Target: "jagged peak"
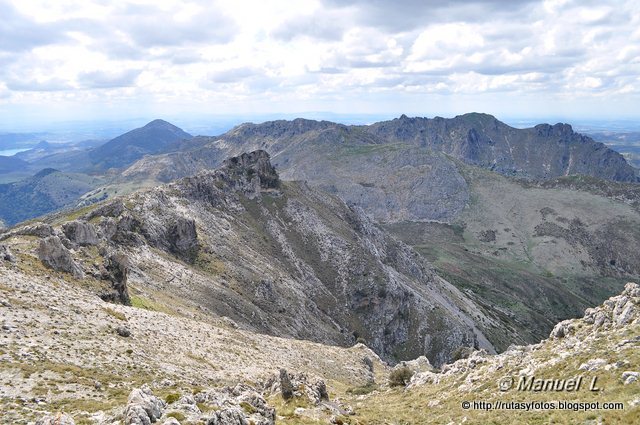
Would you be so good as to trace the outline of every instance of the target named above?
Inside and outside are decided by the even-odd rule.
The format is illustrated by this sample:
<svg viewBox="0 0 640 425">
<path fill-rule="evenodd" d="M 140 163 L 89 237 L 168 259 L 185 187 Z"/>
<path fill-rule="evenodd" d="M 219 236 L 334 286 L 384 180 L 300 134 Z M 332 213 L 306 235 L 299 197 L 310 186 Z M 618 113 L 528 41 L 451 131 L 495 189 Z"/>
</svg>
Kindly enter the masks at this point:
<svg viewBox="0 0 640 425">
<path fill-rule="evenodd" d="M 260 186 L 263 188 L 276 188 L 279 184 L 279 178 L 275 169 L 271 163 L 269 154 L 263 150 L 256 150 L 256 151 L 245 153 L 235 157 L 231 157 L 225 160 L 220 170 L 226 171 L 231 177 L 236 178 L 243 177 L 251 180 L 252 177 L 257 176 L 260 180 Z"/>
</svg>

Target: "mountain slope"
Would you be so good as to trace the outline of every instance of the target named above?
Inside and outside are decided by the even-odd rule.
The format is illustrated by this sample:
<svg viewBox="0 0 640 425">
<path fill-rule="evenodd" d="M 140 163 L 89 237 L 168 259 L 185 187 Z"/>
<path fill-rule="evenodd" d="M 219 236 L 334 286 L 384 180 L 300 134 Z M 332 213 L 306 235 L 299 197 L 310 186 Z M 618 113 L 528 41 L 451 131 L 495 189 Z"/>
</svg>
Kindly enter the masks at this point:
<svg viewBox="0 0 640 425">
<path fill-rule="evenodd" d="M 54 211 L 70 204 L 94 188 L 100 183 L 100 179 L 81 174 L 65 173 L 52 169 L 44 169 L 31 177 L 14 183 L 0 184 L 0 219 L 10 225 Z"/>
<path fill-rule="evenodd" d="M 98 254 L 78 245 L 73 266 L 66 257 L 62 264 L 75 275 L 98 279 L 94 286 L 102 288 L 96 267 L 107 253 L 119 247 L 129 260 L 131 269 L 129 283 L 145 293 L 170 295 L 182 299 L 216 316 L 227 316 L 247 330 L 344 346 L 362 340 L 382 357 L 392 361 L 411 358 L 425 354 L 436 364 L 446 362 L 460 346 L 484 347 L 493 352 L 493 337 L 506 338 L 498 320 L 479 308 L 462 293 L 434 273 L 428 263 L 406 246 L 379 229 L 358 208 L 350 208 L 337 198 L 299 183 L 281 182 L 263 151 L 228 159 L 218 171 L 183 179 L 169 185 L 135 193 L 121 200 L 89 208 L 79 224 L 65 224 L 64 218 L 57 219 L 63 230 L 45 231 L 44 235 L 67 231 L 59 243 L 73 247 L 76 230 L 70 237 L 66 227 L 86 229 L 81 234 L 98 234 Z M 35 230 L 17 228 L 4 237 L 9 240 L 22 234 L 33 234 Z M 509 339 L 518 338 L 514 330 L 508 329 Z"/>
<path fill-rule="evenodd" d="M 90 151 L 89 155 L 92 163 L 97 169 L 104 170 L 111 168 L 120 168 L 128 165 L 148 154 L 154 154 L 162 152 L 169 146 L 178 141 L 192 138 L 192 136 L 179 128 L 163 120 L 154 120 L 143 127 L 133 130 L 115 138 L 104 144 Z"/>
</svg>

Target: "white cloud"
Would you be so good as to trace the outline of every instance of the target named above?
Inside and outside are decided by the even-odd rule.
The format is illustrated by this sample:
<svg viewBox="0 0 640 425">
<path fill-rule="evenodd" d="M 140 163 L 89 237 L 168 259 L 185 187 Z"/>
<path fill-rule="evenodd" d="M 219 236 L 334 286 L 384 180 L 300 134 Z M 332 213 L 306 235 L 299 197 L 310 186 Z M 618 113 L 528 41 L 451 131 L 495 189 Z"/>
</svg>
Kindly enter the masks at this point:
<svg viewBox="0 0 640 425">
<path fill-rule="evenodd" d="M 617 105 L 627 105 L 640 93 L 640 53 L 640 7 L 636 1 L 529 0 L 509 2 L 494 0 L 419 1 L 309 0 L 293 2 L 285 0 L 187 0 L 128 0 L 124 1 L 64 0 L 53 2 L 44 0 L 0 0 L 0 12 L 11 19 L 0 20 L 0 101 L 5 111 L 23 104 L 52 109 L 64 98 L 72 116 L 74 107 L 81 108 L 88 102 L 122 102 L 152 111 L 156 103 L 181 105 L 188 98 L 197 112 L 209 107 L 212 113 L 251 108 L 255 112 L 273 112 L 274 106 L 293 113 L 307 108 L 350 109 L 374 101 L 368 108 L 381 112 L 408 112 L 417 105 L 416 95 L 453 95 L 446 105 L 454 109 L 482 103 L 500 110 L 515 99 L 539 96 L 553 107 L 555 98 L 585 104 L 585 99 L 613 99 Z M 477 99 L 477 103 L 466 101 L 454 106 L 461 95 Z M 420 113 L 438 113 L 439 103 Z"/>
</svg>

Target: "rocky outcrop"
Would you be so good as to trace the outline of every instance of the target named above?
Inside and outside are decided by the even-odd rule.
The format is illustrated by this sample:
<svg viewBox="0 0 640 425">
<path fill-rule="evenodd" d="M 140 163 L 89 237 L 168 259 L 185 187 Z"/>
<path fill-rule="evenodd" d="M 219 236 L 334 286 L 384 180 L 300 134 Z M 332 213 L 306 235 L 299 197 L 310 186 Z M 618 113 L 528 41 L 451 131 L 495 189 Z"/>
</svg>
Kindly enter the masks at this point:
<svg viewBox="0 0 640 425">
<path fill-rule="evenodd" d="M 16 228 L 0 235 L 0 240 L 4 240 L 16 235 L 29 236 L 33 236 L 42 238 L 54 235 L 54 230 L 52 226 L 48 224 L 42 223 L 33 224 Z"/>
<path fill-rule="evenodd" d="M 81 246 L 96 245 L 99 243 L 98 235 L 93 225 L 83 221 L 76 220 L 62 224 L 62 230 L 67 238 L 73 243 Z"/>
<path fill-rule="evenodd" d="M 306 398 L 311 405 L 316 406 L 325 401 L 329 401 L 329 396 L 325 382 L 319 378 L 311 379 L 304 373 L 293 374 L 289 373 L 284 369 L 280 369 L 279 373 L 271 377 L 265 384 L 266 391 L 270 394 L 281 394 L 283 399 L 287 400 L 293 398 Z"/>
<path fill-rule="evenodd" d="M 195 402 L 219 407 L 216 411 L 206 414 L 205 424 L 209 425 L 244 425 L 252 423 L 259 425 L 271 425 L 275 424 L 276 413 L 274 408 L 269 406 L 263 397 L 252 387 L 243 384 L 239 384 L 234 387 L 227 387 L 217 390 L 210 390 L 198 393 L 194 396 Z"/>
<path fill-rule="evenodd" d="M 573 320 L 568 320 L 558 323 L 551 332 L 550 338 L 560 339 L 568 336 L 574 333 L 579 323 L 586 324 L 594 330 L 616 328 L 626 326 L 637 322 L 640 317 L 640 287 L 635 283 L 627 283 L 624 290 L 621 295 L 609 298 L 599 307 L 586 309 L 584 318 L 579 321 Z"/>
<path fill-rule="evenodd" d="M 130 393 L 124 413 L 124 425 L 149 425 L 156 422 L 162 415 L 166 405 L 162 400 L 154 396 L 149 386 L 145 385 L 138 389 L 135 389 Z"/>
<path fill-rule="evenodd" d="M 121 253 L 114 253 L 107 256 L 105 260 L 104 266 L 101 270 L 101 278 L 110 282 L 110 288 L 99 295 L 103 300 L 107 301 L 120 303 L 126 305 L 131 305 L 130 297 L 128 292 L 127 283 L 130 265 L 127 256 Z"/>
<path fill-rule="evenodd" d="M 551 333 L 549 339 L 538 344 L 523 346 L 512 346 L 502 354 L 492 355 L 483 350 L 473 351 L 468 357 L 443 366 L 439 372 L 435 370 L 416 373 L 412 378 L 408 388 L 418 387 L 424 385 L 436 385 L 445 379 L 466 376 L 464 384 L 457 388 L 469 391 L 475 382 L 485 382 L 487 374 L 496 373 L 504 369 L 509 365 L 518 372 L 520 376 L 532 376 L 537 369 L 552 369 L 559 361 L 590 352 L 592 343 L 599 340 L 603 335 L 607 342 L 605 356 L 592 358 L 575 366 L 578 373 L 582 371 L 608 371 L 615 370 L 630 364 L 628 361 L 611 361 L 612 352 L 619 353 L 621 349 L 631 344 L 637 344 L 640 338 L 622 339 L 635 331 L 640 321 L 640 286 L 635 283 L 627 283 L 621 294 L 610 298 L 598 307 L 588 308 L 583 318 L 566 320 L 557 324 Z M 634 383 L 640 376 L 638 372 L 626 370 L 620 376 L 620 380 L 623 385 Z M 508 379 L 505 391 L 511 389 L 512 381 Z M 617 344 L 612 343 L 614 334 L 619 338 Z M 535 354 L 545 352 L 544 357 Z"/>
<path fill-rule="evenodd" d="M 42 263 L 55 270 L 70 273 L 77 279 L 82 279 L 84 276 L 82 269 L 75 261 L 71 253 L 62 243 L 58 236 L 50 236 L 41 240 L 38 247 L 38 256 Z"/>
<path fill-rule="evenodd" d="M 166 238 L 169 245 L 169 251 L 180 258 L 181 258 L 188 262 L 193 263 L 197 255 L 199 247 L 195 220 L 182 217 L 178 217 L 173 224 L 169 227 Z"/>
</svg>

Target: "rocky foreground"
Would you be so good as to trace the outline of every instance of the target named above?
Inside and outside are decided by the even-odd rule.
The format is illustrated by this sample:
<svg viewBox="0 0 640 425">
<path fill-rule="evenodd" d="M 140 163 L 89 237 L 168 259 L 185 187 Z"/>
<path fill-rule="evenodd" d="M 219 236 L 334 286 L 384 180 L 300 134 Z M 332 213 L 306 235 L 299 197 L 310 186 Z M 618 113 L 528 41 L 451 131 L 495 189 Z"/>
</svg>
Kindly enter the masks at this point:
<svg viewBox="0 0 640 425">
<path fill-rule="evenodd" d="M 458 354 L 462 359 L 435 369 L 425 357 L 390 367 L 363 344 L 342 348 L 240 331 L 230 320 L 216 319 L 194 311 L 189 319 L 143 307 L 125 306 L 102 301 L 92 291 L 80 287 L 63 274 L 35 266 L 29 275 L 16 266 L 17 258 L 5 247 L 0 254 L 0 310 L 2 314 L 2 337 L 0 341 L 0 407 L 3 423 L 30 424 L 198 424 L 349 423 L 353 424 L 436 423 L 502 423 L 512 417 L 525 423 L 546 418 L 558 423 L 636 423 L 640 413 L 640 287 L 630 282 L 622 294 L 606 301 L 603 305 L 586 311 L 584 318 L 559 322 L 548 340 L 530 346 L 514 346 L 498 356 L 472 349 Z M 473 400 L 494 401 L 568 400 L 579 401 L 623 402 L 625 410 L 580 412 L 463 410 L 460 403 Z M 601 392 L 560 393 L 499 391 L 498 385 L 505 377 L 534 376 L 542 378 L 566 378 L 581 375 L 587 380 L 596 375 Z M 405 381 L 395 382 L 399 371 L 406 372 Z"/>
</svg>

